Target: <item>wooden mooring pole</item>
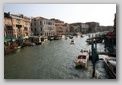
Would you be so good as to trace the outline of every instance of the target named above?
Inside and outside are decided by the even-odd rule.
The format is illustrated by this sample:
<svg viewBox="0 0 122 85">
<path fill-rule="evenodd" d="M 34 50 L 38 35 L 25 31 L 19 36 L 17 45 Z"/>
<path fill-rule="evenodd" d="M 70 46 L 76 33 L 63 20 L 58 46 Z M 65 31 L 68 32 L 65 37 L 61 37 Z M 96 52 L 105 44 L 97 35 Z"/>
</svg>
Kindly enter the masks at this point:
<svg viewBox="0 0 122 85">
<path fill-rule="evenodd" d="M 95 75 L 95 67 L 96 63 L 98 60 L 97 45 L 96 42 L 93 42 L 91 46 L 91 48 L 92 54 L 91 52 L 92 56 L 91 54 L 91 59 L 93 66 L 93 71 L 92 76 L 94 79 Z"/>
</svg>

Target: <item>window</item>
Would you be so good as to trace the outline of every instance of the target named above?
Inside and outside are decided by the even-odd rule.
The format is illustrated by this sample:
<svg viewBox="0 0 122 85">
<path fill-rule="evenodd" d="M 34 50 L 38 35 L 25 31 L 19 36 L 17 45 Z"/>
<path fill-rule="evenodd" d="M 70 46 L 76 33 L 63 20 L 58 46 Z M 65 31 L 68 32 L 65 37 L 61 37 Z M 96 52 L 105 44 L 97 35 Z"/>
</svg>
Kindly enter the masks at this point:
<svg viewBox="0 0 122 85">
<path fill-rule="evenodd" d="M 48 30 L 51 30 L 49 31 L 54 30 L 50 27 L 48 27 Z"/>
<path fill-rule="evenodd" d="M 36 21 L 36 19 L 33 20 Z"/>
<path fill-rule="evenodd" d="M 40 27 L 40 31 L 42 31 L 42 27 Z"/>
<path fill-rule="evenodd" d="M 27 31 L 29 29 L 26 27 L 24 27 L 24 31 Z"/>
<path fill-rule="evenodd" d="M 33 31 L 33 28 L 31 28 L 31 31 Z"/>
<path fill-rule="evenodd" d="M 48 25 L 52 25 L 52 22 L 48 22 Z"/>
<path fill-rule="evenodd" d="M 40 20 L 40 25 L 42 25 L 42 22 Z"/>
<path fill-rule="evenodd" d="M 16 19 L 16 21 L 19 25 L 20 23 L 20 19 Z"/>
<path fill-rule="evenodd" d="M 28 22 L 25 22 L 25 25 L 28 25 Z"/>
<path fill-rule="evenodd" d="M 36 28 L 34 29 L 35 31 L 36 33 Z"/>
<path fill-rule="evenodd" d="M 13 30 L 12 27 L 13 26 L 6 26 L 6 29 L 9 30 Z"/>
</svg>

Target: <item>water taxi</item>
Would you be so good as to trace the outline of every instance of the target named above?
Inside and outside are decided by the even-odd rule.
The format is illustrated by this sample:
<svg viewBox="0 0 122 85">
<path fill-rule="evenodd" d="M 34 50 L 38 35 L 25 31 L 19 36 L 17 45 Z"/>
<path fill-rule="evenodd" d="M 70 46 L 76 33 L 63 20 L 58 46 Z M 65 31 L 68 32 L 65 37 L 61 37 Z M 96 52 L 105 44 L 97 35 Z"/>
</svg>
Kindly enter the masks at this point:
<svg viewBox="0 0 122 85">
<path fill-rule="evenodd" d="M 77 56 L 79 57 L 76 57 L 75 61 L 74 59 L 74 63 L 76 64 L 76 67 L 79 66 L 86 68 L 87 68 L 88 61 L 89 59 L 89 55 L 88 51 L 83 51 L 83 53 L 82 51 L 80 55 Z"/>
</svg>

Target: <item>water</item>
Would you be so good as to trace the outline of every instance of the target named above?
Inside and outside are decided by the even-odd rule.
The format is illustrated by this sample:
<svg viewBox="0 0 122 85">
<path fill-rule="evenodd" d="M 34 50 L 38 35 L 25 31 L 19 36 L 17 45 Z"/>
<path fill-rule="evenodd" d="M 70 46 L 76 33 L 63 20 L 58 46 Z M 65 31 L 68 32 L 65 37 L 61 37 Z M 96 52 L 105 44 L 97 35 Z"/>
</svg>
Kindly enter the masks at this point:
<svg viewBox="0 0 122 85">
<path fill-rule="evenodd" d="M 4 74 L 5 78 L 10 79 L 17 79 L 15 78 L 24 79 L 90 79 L 92 75 L 92 66 L 90 62 L 89 61 L 89 65 L 88 69 L 76 69 L 73 61 L 77 55 L 78 56 L 80 54 L 80 50 L 83 49 L 88 49 L 90 48 L 85 41 L 88 37 L 86 36 L 82 38 L 78 37 L 74 37 L 75 44 L 74 45 L 70 45 L 71 40 L 69 39 L 65 40 L 65 39 L 54 41 L 47 41 L 45 42 L 41 45 L 31 47 L 27 47 L 20 49 L 18 49 L 15 53 L 5 56 L 4 61 Z M 102 45 L 98 47 L 99 48 L 101 48 Z M 107 78 L 103 75 L 104 77 L 101 78 Z M 104 74 L 106 73 L 102 73 Z"/>
</svg>

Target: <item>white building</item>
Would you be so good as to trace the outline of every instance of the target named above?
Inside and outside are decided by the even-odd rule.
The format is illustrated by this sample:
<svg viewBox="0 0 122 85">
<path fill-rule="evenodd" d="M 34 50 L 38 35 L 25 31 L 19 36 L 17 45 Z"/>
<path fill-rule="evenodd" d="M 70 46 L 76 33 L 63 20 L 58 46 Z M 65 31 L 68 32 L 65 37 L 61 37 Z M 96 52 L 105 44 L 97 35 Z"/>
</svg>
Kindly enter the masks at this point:
<svg viewBox="0 0 122 85">
<path fill-rule="evenodd" d="M 31 28 L 33 35 L 40 36 L 54 36 L 56 34 L 56 30 L 54 21 L 52 21 L 52 20 L 41 17 L 34 17 L 36 18 L 32 18 L 31 21 Z"/>
</svg>

